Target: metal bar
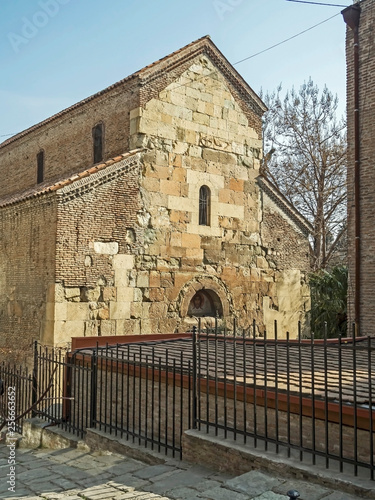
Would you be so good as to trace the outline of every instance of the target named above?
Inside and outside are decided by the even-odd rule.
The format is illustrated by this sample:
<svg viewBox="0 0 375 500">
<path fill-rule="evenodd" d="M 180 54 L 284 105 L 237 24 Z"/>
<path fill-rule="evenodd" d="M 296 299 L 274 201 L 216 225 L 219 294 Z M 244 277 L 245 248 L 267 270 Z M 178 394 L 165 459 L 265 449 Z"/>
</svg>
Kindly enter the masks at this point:
<svg viewBox="0 0 375 500">
<path fill-rule="evenodd" d="M 286 389 L 287 405 L 287 445 L 288 459 L 291 455 L 291 423 L 290 400 L 290 361 L 290 334 L 288 330 L 286 333 L 286 377 L 287 385 Z"/>
<path fill-rule="evenodd" d="M 301 325 L 299 321 L 298 326 L 298 346 L 299 358 L 298 362 L 299 372 L 299 437 L 300 457 L 300 461 L 303 462 L 303 410 L 302 412 L 303 406 L 302 396 L 303 394 L 303 387 L 302 364 L 302 352 Z"/>
<path fill-rule="evenodd" d="M 279 410 L 278 401 L 278 344 L 278 334 L 277 323 L 276 319 L 274 323 L 275 341 L 274 345 L 275 347 L 274 359 L 275 373 L 275 423 L 276 445 L 276 453 L 279 453 L 279 415 L 278 408 Z"/>
<path fill-rule="evenodd" d="M 97 402 L 97 394 L 98 390 L 97 385 L 97 365 L 98 351 L 96 347 L 96 351 L 94 348 L 91 358 L 91 381 L 90 385 L 91 389 L 91 395 L 90 418 L 90 423 L 89 427 L 94 428 L 96 424 L 97 414 L 96 416 Z"/>
<path fill-rule="evenodd" d="M 243 436 L 244 440 L 244 444 L 246 444 L 247 438 L 247 395 L 246 391 L 247 379 L 247 366 L 246 353 L 247 355 L 246 346 L 245 329 L 243 329 L 243 340 L 242 338 L 243 344 L 243 424 L 244 432 Z"/>
<path fill-rule="evenodd" d="M 126 431 L 127 435 L 126 437 L 128 441 L 129 437 L 130 415 L 130 346 L 131 345 L 127 344 L 127 358 L 126 362 L 127 368 L 127 380 L 126 384 L 127 388 L 126 393 Z"/>
<path fill-rule="evenodd" d="M 192 428 L 195 429 L 197 428 L 197 340 L 196 327 L 194 324 L 193 328 L 192 339 Z"/>
<path fill-rule="evenodd" d="M 165 369 L 166 371 L 165 392 L 165 454 L 167 454 L 168 448 L 166 445 L 168 442 L 168 410 L 169 406 L 168 401 L 168 388 L 169 362 L 169 352 L 167 348 L 166 353 L 166 365 Z"/>
<path fill-rule="evenodd" d="M 159 357 L 158 366 L 158 451 L 160 454 L 161 444 L 161 371 L 162 373 L 161 366 L 161 357 Z"/>
<path fill-rule="evenodd" d="M 227 337 L 226 335 L 227 331 L 225 326 L 224 331 L 224 383 L 224 434 L 225 440 L 227 437 L 228 412 L 227 405 Z"/>
<path fill-rule="evenodd" d="M 121 353 L 121 418 L 120 428 L 121 430 L 120 435 L 121 439 L 123 437 L 124 427 L 124 381 L 125 375 L 124 364 L 124 351 L 122 348 Z"/>
<path fill-rule="evenodd" d="M 218 394 L 218 341 L 217 320 L 217 315 L 215 318 L 215 340 L 214 338 L 215 346 L 215 350 L 214 348 L 215 355 L 214 359 L 215 381 L 215 434 L 217 437 L 218 433 L 218 423 L 219 415 Z"/>
<path fill-rule="evenodd" d="M 357 355 L 356 357 L 357 350 L 356 345 L 357 339 L 353 333 L 353 341 L 352 345 L 353 351 L 353 399 L 354 421 L 354 438 L 353 442 L 354 446 L 354 473 L 356 477 L 358 474 L 358 432 L 357 409 L 358 405 L 357 398 Z"/>
<path fill-rule="evenodd" d="M 368 362 L 368 380 L 369 388 L 368 392 L 369 410 L 369 423 L 370 457 L 370 474 L 371 480 L 374 480 L 374 450 L 373 417 L 373 406 L 372 383 L 372 355 L 371 338 L 369 335 L 367 338 Z"/>
<path fill-rule="evenodd" d="M 209 388 L 209 338 L 208 333 L 206 328 L 206 431 L 208 434 L 209 430 L 210 414 L 209 401 L 209 397 L 210 393 Z"/>
<path fill-rule="evenodd" d="M 107 414 L 108 406 L 107 396 L 108 392 L 108 343 L 107 341 L 105 348 L 105 380 L 104 401 L 104 432 L 108 431 L 107 430 L 107 424 L 108 412 Z"/>
<path fill-rule="evenodd" d="M 184 359 L 183 355 L 183 351 L 181 349 L 180 356 L 180 365 L 181 369 L 180 371 L 181 375 L 180 392 L 180 420 L 179 439 L 179 443 L 180 453 L 179 457 L 181 461 L 182 459 L 182 438 L 184 426 L 184 413 L 183 409 L 184 394 L 183 373 L 183 365 L 184 367 L 183 359 Z M 188 411 L 188 416 L 190 413 L 190 411 Z M 189 381 L 190 377 L 188 377 Z M 189 397 L 188 402 L 190 399 Z"/>
<path fill-rule="evenodd" d="M 118 382 L 119 376 L 119 345 L 117 342 L 116 347 L 116 367 L 115 388 L 115 434 L 117 437 L 118 429 L 118 409 L 119 403 L 118 399 L 119 393 L 119 380 Z"/>
<path fill-rule="evenodd" d="M 176 360 L 174 357 L 173 361 L 172 372 L 173 376 L 172 393 L 172 450 L 173 458 L 175 457 L 176 437 L 176 421 L 175 423 L 176 417 Z"/>
<path fill-rule="evenodd" d="M 140 446 L 141 442 L 141 438 L 142 420 L 142 401 L 143 403 L 142 396 L 142 344 L 140 344 L 139 347 L 139 366 L 138 387 L 138 439 L 138 443 Z"/>
<path fill-rule="evenodd" d="M 233 324 L 233 375 L 234 397 L 234 402 L 233 400 L 234 407 L 233 422 L 234 432 L 233 437 L 235 441 L 237 438 L 237 351 L 236 328 L 236 320 L 234 317 Z"/>
<path fill-rule="evenodd" d="M 132 377 L 133 381 L 132 388 L 132 439 L 133 443 L 135 442 L 136 428 L 136 378 L 137 380 L 136 373 L 136 354 L 134 351 L 133 356 L 132 364 L 133 368 L 133 373 Z"/>
<path fill-rule="evenodd" d="M 110 396 L 109 403 L 109 430 L 110 434 L 112 434 L 113 428 L 113 380 L 113 349 L 109 348 L 110 358 L 110 388 L 109 392 Z"/>
<path fill-rule="evenodd" d="M 264 432 L 265 440 L 264 442 L 265 446 L 265 451 L 269 450 L 268 449 L 268 389 L 267 385 L 268 379 L 268 373 L 267 350 L 267 332 L 265 329 L 264 336 L 264 391 L 264 424 L 265 428 Z"/>
<path fill-rule="evenodd" d="M 312 411 L 312 460 L 314 466 L 316 463 L 316 429 L 315 406 L 315 355 L 314 336 L 314 333 L 311 334 L 311 341 L 310 345 L 311 349 L 311 389 Z"/>
<path fill-rule="evenodd" d="M 257 360 L 256 351 L 256 323 L 253 319 L 253 423 L 254 443 L 254 447 L 257 448 L 257 400 L 256 396 L 257 386 L 257 365 L 256 358 Z"/>
<path fill-rule="evenodd" d="M 153 451 L 154 447 L 154 426 L 155 418 L 154 420 L 155 408 L 155 356 L 155 349 L 153 345 L 152 350 L 152 372 L 151 383 L 152 387 L 151 400 L 151 413 L 152 417 L 151 426 L 151 441 L 152 445 L 151 447 Z"/>
<path fill-rule="evenodd" d="M 325 442 L 326 464 L 326 468 L 329 469 L 329 439 L 328 432 L 329 428 L 328 419 L 328 367 L 327 344 L 327 324 L 325 321 L 324 328 L 324 380 L 325 382 L 324 387 L 325 387 L 324 391 L 325 397 L 324 399 L 325 403 L 324 407 L 325 409 L 324 413 L 325 435 Z"/>
<path fill-rule="evenodd" d="M 343 472 L 343 427 L 342 416 L 343 408 L 342 393 L 343 389 L 342 384 L 342 337 L 339 333 L 338 356 L 338 367 L 339 389 L 339 458 L 340 462 L 339 464 L 340 468 L 340 472 Z"/>
<path fill-rule="evenodd" d="M 144 431 L 145 437 L 145 446 L 147 449 L 148 443 L 148 416 L 149 394 L 149 355 L 150 354 L 146 353 L 145 362 L 145 402 L 144 406 L 145 420 L 145 429 L 144 427 L 145 433 Z M 152 419 L 152 415 L 151 413 L 151 417 Z"/>
</svg>

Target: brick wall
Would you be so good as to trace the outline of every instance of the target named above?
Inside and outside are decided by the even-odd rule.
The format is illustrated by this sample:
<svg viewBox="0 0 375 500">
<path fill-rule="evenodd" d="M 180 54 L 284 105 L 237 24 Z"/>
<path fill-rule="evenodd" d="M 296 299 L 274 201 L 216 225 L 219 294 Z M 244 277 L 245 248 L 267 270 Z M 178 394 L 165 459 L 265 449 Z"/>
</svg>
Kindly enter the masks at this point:
<svg viewBox="0 0 375 500">
<path fill-rule="evenodd" d="M 39 338 L 44 323 L 49 313 L 47 309 L 48 298 L 55 280 L 55 268 L 54 264 L 56 227 L 56 201 L 51 195 L 42 198 L 12 205 L 2 209 L 2 215 L 0 219 L 0 338 L 1 359 L 20 361 L 32 353 L 31 345 L 33 340 Z"/>
<path fill-rule="evenodd" d="M 359 57 L 360 61 L 359 90 L 360 105 L 359 109 L 360 123 L 360 227 L 361 237 L 360 241 L 361 267 L 361 296 L 360 335 L 373 335 L 375 322 L 375 256 L 374 252 L 375 236 L 374 216 L 375 212 L 375 200 L 373 191 L 375 182 L 375 132 L 373 110 L 375 103 L 375 90 L 373 84 L 373 76 L 375 72 L 375 42 L 373 34 L 375 19 L 375 2 L 371 0 L 365 0 L 360 3 L 361 10 L 359 32 Z M 349 297 L 349 324 L 354 321 L 355 248 L 355 229 L 354 192 L 354 61 L 353 32 L 348 28 L 346 45 L 347 55 L 347 105 L 348 127 L 348 237 L 349 283 L 348 293 Z"/>
</svg>

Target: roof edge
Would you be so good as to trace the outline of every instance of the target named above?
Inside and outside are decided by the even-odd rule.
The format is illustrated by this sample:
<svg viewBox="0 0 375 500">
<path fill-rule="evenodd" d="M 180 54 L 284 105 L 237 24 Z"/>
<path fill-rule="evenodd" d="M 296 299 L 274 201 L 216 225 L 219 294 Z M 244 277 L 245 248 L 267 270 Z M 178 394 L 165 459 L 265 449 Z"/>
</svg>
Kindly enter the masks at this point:
<svg viewBox="0 0 375 500">
<path fill-rule="evenodd" d="M 68 188 L 73 185 L 78 181 L 81 181 L 98 173 L 106 170 L 110 166 L 115 165 L 124 160 L 129 160 L 134 157 L 146 149 L 136 149 L 110 159 L 102 163 L 97 164 L 87 169 L 60 180 L 51 184 L 44 183 L 40 185 L 34 186 L 24 191 L 13 194 L 0 200 L 0 209 L 31 199 L 36 198 L 62 190 L 64 188 Z"/>
<path fill-rule="evenodd" d="M 281 192 L 268 178 L 267 178 L 262 174 L 258 176 L 257 181 L 261 188 L 263 188 L 266 193 L 283 208 L 286 213 L 305 233 L 312 234 L 313 232 L 313 227 L 311 224 L 296 208 Z"/>
</svg>

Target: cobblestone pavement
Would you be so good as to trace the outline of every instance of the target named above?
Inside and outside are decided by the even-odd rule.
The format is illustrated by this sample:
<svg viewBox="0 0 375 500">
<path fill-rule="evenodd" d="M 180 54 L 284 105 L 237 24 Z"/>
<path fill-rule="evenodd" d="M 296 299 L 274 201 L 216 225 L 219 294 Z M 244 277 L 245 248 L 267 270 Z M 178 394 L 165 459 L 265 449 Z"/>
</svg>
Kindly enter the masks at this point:
<svg viewBox="0 0 375 500">
<path fill-rule="evenodd" d="M 211 500 L 288 500 L 286 492 L 291 489 L 297 489 L 301 495 L 299 500 L 357 500 L 353 496 L 306 482 L 279 478 L 257 471 L 252 471 L 235 477 L 215 472 L 206 468 L 170 459 L 159 465 L 150 465 L 118 454 L 102 452 L 89 452 L 70 448 L 57 450 L 38 449 L 34 450 L 16 449 L 16 468 L 14 478 L 9 459 L 9 448 L 3 443 L 0 447 L 0 499 L 57 500 L 117 500 L 134 499 L 147 500 L 152 499 L 166 500 L 170 499 Z M 9 490 L 15 482 L 14 492 Z"/>
</svg>

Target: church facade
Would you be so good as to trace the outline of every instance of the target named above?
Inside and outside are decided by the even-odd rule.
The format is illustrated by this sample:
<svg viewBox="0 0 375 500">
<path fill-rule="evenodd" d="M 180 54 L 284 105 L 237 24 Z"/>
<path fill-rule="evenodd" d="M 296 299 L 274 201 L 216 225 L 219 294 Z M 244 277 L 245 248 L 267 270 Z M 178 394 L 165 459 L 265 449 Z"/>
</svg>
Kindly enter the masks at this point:
<svg viewBox="0 0 375 500">
<path fill-rule="evenodd" d="M 0 346 L 4 350 L 25 349 L 34 338 L 47 345 L 65 345 L 75 336 L 120 335 L 188 331 L 200 316 L 207 322 L 216 316 L 224 326 L 236 318 L 239 327 L 247 328 L 256 320 L 259 335 L 273 331 L 274 320 L 278 321 L 280 334 L 296 334 L 298 320 L 304 321 L 309 307 L 307 276 L 309 269 L 309 225 L 259 171 L 262 154 L 262 114 L 267 110 L 261 100 L 228 62 L 209 38 L 204 37 L 104 90 L 9 139 L 0 145 L 0 167 L 4 181 L 0 186 Z"/>
</svg>

